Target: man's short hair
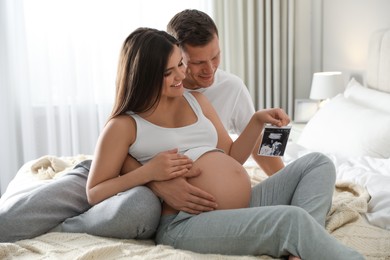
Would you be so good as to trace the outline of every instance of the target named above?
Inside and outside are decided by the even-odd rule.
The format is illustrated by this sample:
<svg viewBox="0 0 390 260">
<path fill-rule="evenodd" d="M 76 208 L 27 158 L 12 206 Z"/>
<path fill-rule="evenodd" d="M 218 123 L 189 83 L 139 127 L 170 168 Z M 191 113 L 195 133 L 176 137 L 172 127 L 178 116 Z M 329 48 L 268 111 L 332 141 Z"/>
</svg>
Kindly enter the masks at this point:
<svg viewBox="0 0 390 260">
<path fill-rule="evenodd" d="M 198 10 L 192 9 L 186 9 L 176 14 L 170 21 L 167 26 L 167 32 L 175 37 L 179 42 L 180 46 L 188 45 L 196 47 L 197 46 L 203 46 L 207 44 L 212 41 L 215 35 L 219 36 L 218 35 L 218 30 L 214 22 L 210 16 L 203 12 Z"/>
</svg>

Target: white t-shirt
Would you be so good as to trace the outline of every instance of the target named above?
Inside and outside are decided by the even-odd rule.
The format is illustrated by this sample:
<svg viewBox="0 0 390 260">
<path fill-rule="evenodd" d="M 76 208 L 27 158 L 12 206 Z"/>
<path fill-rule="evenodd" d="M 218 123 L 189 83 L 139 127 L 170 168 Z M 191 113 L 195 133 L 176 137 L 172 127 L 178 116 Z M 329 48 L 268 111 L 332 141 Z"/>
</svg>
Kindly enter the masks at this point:
<svg viewBox="0 0 390 260">
<path fill-rule="evenodd" d="M 239 135 L 245 128 L 255 111 L 252 99 L 247 88 L 241 79 L 235 75 L 219 69 L 215 73 L 214 83 L 209 87 L 195 90 L 204 94 L 214 106 L 225 128 L 230 133 L 237 134 Z"/>
</svg>

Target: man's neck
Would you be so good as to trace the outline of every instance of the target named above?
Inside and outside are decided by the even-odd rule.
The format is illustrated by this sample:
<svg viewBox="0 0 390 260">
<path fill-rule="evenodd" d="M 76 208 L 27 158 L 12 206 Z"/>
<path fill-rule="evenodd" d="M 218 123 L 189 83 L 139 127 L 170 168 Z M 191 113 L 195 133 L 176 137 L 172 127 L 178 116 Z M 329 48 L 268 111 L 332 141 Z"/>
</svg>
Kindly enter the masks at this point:
<svg viewBox="0 0 390 260">
<path fill-rule="evenodd" d="M 184 78 L 183 83 L 184 88 L 188 89 L 189 90 L 197 90 L 203 88 L 198 86 L 193 82 L 189 81 L 185 79 Z"/>
</svg>

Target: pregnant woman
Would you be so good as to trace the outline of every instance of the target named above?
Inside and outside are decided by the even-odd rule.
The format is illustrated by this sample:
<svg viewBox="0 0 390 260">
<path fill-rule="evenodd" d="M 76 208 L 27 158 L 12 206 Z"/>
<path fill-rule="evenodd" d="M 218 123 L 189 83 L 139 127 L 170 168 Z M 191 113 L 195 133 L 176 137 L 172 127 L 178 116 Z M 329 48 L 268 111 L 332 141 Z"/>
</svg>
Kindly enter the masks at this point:
<svg viewBox="0 0 390 260">
<path fill-rule="evenodd" d="M 176 210 L 164 201 L 160 224 L 156 237 L 156 242 L 178 248 L 203 253 L 246 255 L 269 255 L 275 257 L 287 256 L 292 259 L 364 259 L 358 252 L 344 246 L 326 232 L 324 228 L 326 215 L 330 207 L 335 178 L 334 166 L 325 156 L 315 153 L 301 158 L 260 184 L 252 188 L 247 174 L 242 165 L 251 153 L 264 125 L 268 123 L 279 126 L 289 124 L 288 116 L 280 109 L 261 110 L 255 113 L 243 133 L 233 142 L 224 128 L 212 106 L 201 93 L 186 92 L 181 84 L 186 74 L 177 40 L 165 32 L 146 28 L 139 28 L 129 35 L 122 48 L 118 70 L 116 96 L 113 112 L 98 141 L 87 183 L 88 201 L 94 205 L 119 193 L 151 182 L 187 177 L 190 183 L 202 189 L 215 198 L 215 210 L 194 214 Z M 128 153 L 135 159 L 132 167 L 122 167 Z"/>
</svg>

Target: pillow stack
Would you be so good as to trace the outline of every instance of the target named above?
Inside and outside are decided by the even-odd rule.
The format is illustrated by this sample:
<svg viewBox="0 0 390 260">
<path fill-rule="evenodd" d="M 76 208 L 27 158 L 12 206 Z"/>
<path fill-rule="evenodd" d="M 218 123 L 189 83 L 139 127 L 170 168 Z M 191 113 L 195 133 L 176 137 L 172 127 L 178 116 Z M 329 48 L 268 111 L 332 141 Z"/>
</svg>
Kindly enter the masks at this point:
<svg viewBox="0 0 390 260">
<path fill-rule="evenodd" d="M 351 79 L 344 93 L 338 95 L 325 104 L 313 117 L 307 124 L 302 133 L 298 141 L 299 144 L 311 150 L 339 155 L 348 157 L 363 156 L 367 156 L 379 158 L 390 158 L 390 94 L 365 87 L 354 79 Z"/>
</svg>

